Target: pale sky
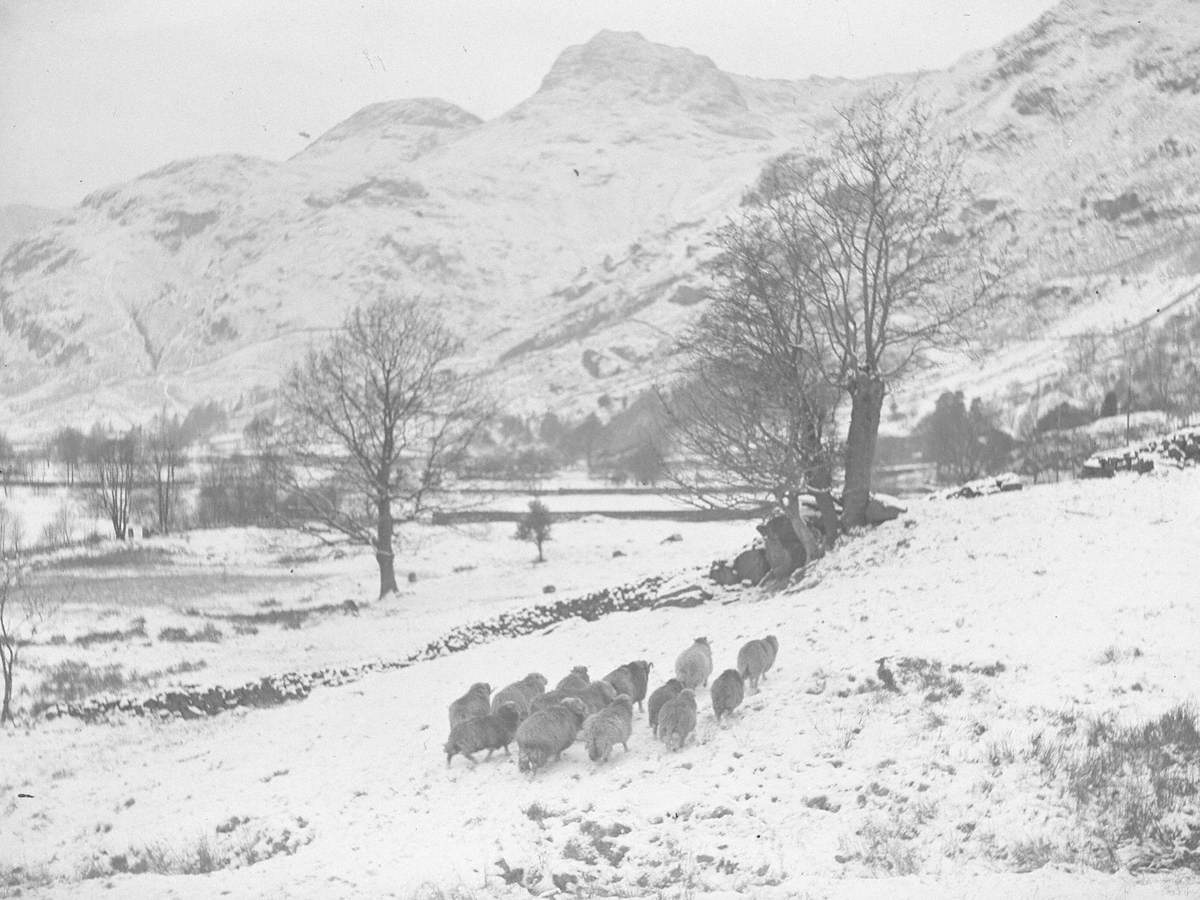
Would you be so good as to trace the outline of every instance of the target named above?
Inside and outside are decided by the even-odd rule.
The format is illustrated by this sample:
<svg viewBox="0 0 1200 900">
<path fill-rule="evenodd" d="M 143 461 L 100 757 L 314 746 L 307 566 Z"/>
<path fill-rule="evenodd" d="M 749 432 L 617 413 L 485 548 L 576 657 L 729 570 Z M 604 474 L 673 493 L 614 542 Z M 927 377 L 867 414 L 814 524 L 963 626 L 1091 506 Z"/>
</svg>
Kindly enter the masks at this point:
<svg viewBox="0 0 1200 900">
<path fill-rule="evenodd" d="M 647 39 L 704 53 L 725 71 L 762 77 L 801 78 L 813 74 L 855 76 L 946 67 L 964 53 L 996 43 L 1054 4 L 1049 0 L 603 0 L 179 0 L 0 0 L 0 203 L 72 206 L 88 193 L 179 158 L 227 151 L 283 160 L 330 127 L 371 102 L 408 97 L 438 96 L 485 118 L 493 118 L 532 94 L 563 48 L 585 42 L 601 29 L 640 31 Z"/>
</svg>

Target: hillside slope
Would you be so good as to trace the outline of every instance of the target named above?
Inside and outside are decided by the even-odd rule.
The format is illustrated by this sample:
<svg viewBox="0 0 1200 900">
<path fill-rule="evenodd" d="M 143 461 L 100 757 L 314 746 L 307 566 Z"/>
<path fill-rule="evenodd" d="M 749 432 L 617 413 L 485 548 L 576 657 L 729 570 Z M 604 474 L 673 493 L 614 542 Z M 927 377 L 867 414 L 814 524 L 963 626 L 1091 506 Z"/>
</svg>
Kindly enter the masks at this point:
<svg viewBox="0 0 1200 900">
<path fill-rule="evenodd" d="M 98 883 L 75 881 L 89 871 L 122 892 L 184 897 L 240 894 L 343 897 L 411 894 L 423 882 L 475 896 L 529 896 L 526 887 L 505 884 L 497 860 L 523 872 L 526 883 L 574 878 L 600 896 L 730 897 L 734 891 L 759 897 L 1151 896 L 1196 890 L 1192 876 L 1105 874 L 1137 861 L 1139 847 L 1094 810 L 1073 800 L 1065 776 L 1041 768 L 1042 749 L 1129 725 L 1197 698 L 1200 678 L 1190 663 L 1200 615 L 1184 586 L 1194 583 L 1194 538 L 1200 523 L 1200 469 L 1172 474 L 1045 486 L 973 501 L 929 501 L 829 556 L 799 589 L 772 596 L 740 591 L 698 608 L 621 614 L 485 646 L 313 695 L 301 704 L 195 722 L 126 722 L 110 728 L 59 724 L 6 736 L 7 750 L 28 763 L 10 788 L 36 794 L 36 801 L 9 804 L 7 822 L 26 868 L 62 882 L 42 888 L 46 896 L 70 896 Z M 600 673 L 632 657 L 653 661 L 652 688 L 671 673 L 673 658 L 698 634 L 712 639 L 717 672 L 731 664 L 744 639 L 775 633 L 782 646 L 775 670 L 730 722 L 717 726 L 702 689 L 697 740 L 673 755 L 650 737 L 643 715 L 637 717 L 629 750 L 596 767 L 578 745 L 531 781 L 510 758 L 445 765 L 446 704 L 475 680 L 504 684 L 539 669 L 555 680 L 578 663 Z M 232 857 L 246 867 L 197 876 L 114 873 L 114 865 L 133 866 L 152 847 L 168 861 L 190 859 L 202 841 L 220 867 Z M 889 694 L 873 678 L 876 657 L 888 656 L 902 691 Z M 1174 830 L 1200 827 L 1193 799 L 1169 820 Z"/>
<path fill-rule="evenodd" d="M 0 350 L 5 360 L 0 411 L 27 430 L 65 419 L 143 418 L 147 410 L 216 398 L 250 406 L 265 399 L 283 364 L 355 302 L 382 293 L 412 293 L 439 307 L 468 338 L 468 363 L 487 372 L 505 403 L 517 411 L 589 412 L 600 395 L 631 396 L 670 369 L 671 337 L 703 307 L 710 234 L 731 214 L 767 159 L 798 145 L 818 145 L 835 122 L 835 109 L 876 84 L 898 82 L 931 101 L 947 134 L 967 139 L 980 207 L 1001 224 L 1015 268 L 1009 308 L 993 323 L 986 346 L 1003 372 L 1069 316 L 1089 316 L 1094 327 L 1153 311 L 1199 282 L 1194 233 L 1198 187 L 1191 175 L 1200 127 L 1200 93 L 1195 89 L 1200 30 L 1188 0 L 1066 2 L 996 48 L 967 57 L 949 70 L 873 81 L 753 79 L 725 73 L 703 56 L 609 31 L 563 52 L 533 97 L 487 123 L 439 99 L 396 100 L 365 107 L 284 163 L 234 156 L 179 161 L 88 197 L 67 218 L 14 245 L 0 261 Z M 1037 353 L 1027 377 L 1055 362 L 1052 351 Z"/>
</svg>

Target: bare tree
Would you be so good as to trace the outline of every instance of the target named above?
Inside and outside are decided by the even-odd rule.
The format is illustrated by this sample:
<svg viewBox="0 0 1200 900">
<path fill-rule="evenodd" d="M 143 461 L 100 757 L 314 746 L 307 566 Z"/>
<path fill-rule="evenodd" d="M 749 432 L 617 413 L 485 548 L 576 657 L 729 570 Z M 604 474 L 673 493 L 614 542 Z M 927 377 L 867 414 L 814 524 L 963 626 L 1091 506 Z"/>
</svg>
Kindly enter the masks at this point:
<svg viewBox="0 0 1200 900">
<path fill-rule="evenodd" d="M 973 216 L 962 172 L 962 151 L 935 138 L 927 110 L 902 103 L 895 92 L 869 95 L 841 114 L 841 124 L 827 151 L 819 156 L 793 156 L 782 159 L 765 175 L 756 198 L 759 208 L 752 227 L 778 250 L 762 257 L 768 273 L 794 300 L 803 335 L 815 338 L 807 343 L 808 363 L 819 370 L 828 384 L 849 396 L 850 412 L 844 459 L 843 523 L 848 527 L 865 523 L 882 402 L 888 385 L 911 367 L 926 349 L 964 341 L 967 327 L 988 297 L 997 277 L 983 265 L 983 223 Z"/>
<path fill-rule="evenodd" d="M 0 700 L 0 727 L 13 720 L 12 699 L 20 653 L 26 642 L 36 634 L 37 628 L 49 618 L 55 608 L 48 596 L 30 585 L 22 549 L 22 537 L 19 522 L 0 508 L 0 677 L 3 681 L 3 694 Z"/>
<path fill-rule="evenodd" d="M 51 441 L 53 452 L 56 458 L 65 465 L 68 485 L 73 484 L 78 467 L 83 457 L 86 436 L 78 429 L 67 426 L 56 431 Z"/>
<path fill-rule="evenodd" d="M 96 481 L 92 496 L 95 507 L 112 522 L 116 538 L 123 540 L 127 537 L 135 487 L 135 478 L 140 466 L 143 451 L 141 430 L 133 427 L 123 434 L 112 435 L 95 425 L 88 436 L 86 455 L 94 468 Z"/>
<path fill-rule="evenodd" d="M 823 380 L 821 370 L 812 364 L 815 336 L 806 330 L 798 282 L 778 277 L 786 249 L 774 238 L 769 224 L 756 209 L 719 233 L 717 242 L 721 252 L 712 266 L 714 284 L 710 306 L 679 340 L 683 360 L 680 382 L 669 392 L 659 389 L 675 451 L 670 475 L 702 499 L 706 490 L 698 477 L 687 478 L 688 467 L 700 462 L 722 488 L 743 487 L 766 493 L 790 512 L 798 511 L 800 493 L 830 488 L 836 394 Z M 720 501 L 712 497 L 711 505 L 727 505 L 728 494 Z"/>
<path fill-rule="evenodd" d="M 292 464 L 275 469 L 290 499 L 283 512 L 288 518 L 318 525 L 373 548 L 380 571 L 380 597 L 396 590 L 393 541 L 395 528 L 431 510 L 446 474 L 455 470 L 488 416 L 473 380 L 450 367 L 461 346 L 434 312 L 411 300 L 380 299 L 352 310 L 342 326 L 323 346 L 313 347 L 283 382 L 282 405 L 285 421 L 278 427 L 283 449 Z"/>
<path fill-rule="evenodd" d="M 155 508 L 159 530 L 163 534 L 168 534 L 175 520 L 178 495 L 177 472 L 187 464 L 186 448 L 188 439 L 178 415 L 168 418 L 165 408 L 151 422 L 145 441 L 145 463 L 154 492 Z"/>
</svg>

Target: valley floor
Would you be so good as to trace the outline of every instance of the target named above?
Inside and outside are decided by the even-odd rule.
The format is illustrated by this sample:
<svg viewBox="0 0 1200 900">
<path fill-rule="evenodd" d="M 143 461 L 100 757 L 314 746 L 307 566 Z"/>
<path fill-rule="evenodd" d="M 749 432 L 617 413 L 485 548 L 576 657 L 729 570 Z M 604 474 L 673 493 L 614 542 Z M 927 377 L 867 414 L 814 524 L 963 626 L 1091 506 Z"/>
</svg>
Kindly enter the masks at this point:
<svg viewBox="0 0 1200 900">
<path fill-rule="evenodd" d="M 798 586 L 776 594 L 733 588 L 700 607 L 619 614 L 485 646 L 314 693 L 304 702 L 193 721 L 120 720 L 105 726 L 63 721 L 0 734 L 0 874 L 27 896 L 169 897 L 524 897 L 533 894 L 640 897 L 1142 897 L 1197 894 L 1200 883 L 1188 870 L 1132 876 L 1127 870 L 1148 852 L 1097 795 L 1078 797 L 1068 761 L 1122 725 L 1143 721 L 1198 698 L 1200 469 L 1107 481 L 1066 483 L 967 501 L 914 501 L 901 519 L 845 543 Z M 500 686 L 537 669 L 555 681 L 577 664 L 599 675 L 632 658 L 652 661 L 651 688 L 671 674 L 674 657 L 698 635 L 710 637 L 717 671 L 733 665 L 741 642 L 771 632 L 780 639 L 777 667 L 730 721 L 717 726 L 703 688 L 696 740 L 672 754 L 651 738 L 644 714 L 637 716 L 629 751 L 595 766 L 579 744 L 532 780 L 518 773 L 513 758 L 445 765 L 446 705 L 477 680 Z M 678 565 L 690 543 L 694 562 L 738 546 L 745 524 L 666 544 L 652 543 L 631 570 L 649 566 L 652 554 Z M 415 643 L 404 615 L 355 620 L 400 651 Z M 1200 816 L 1186 796 L 1167 823 L 1186 837 Z M 881 691 L 874 660 L 887 655 L 902 692 Z M 458 603 L 445 621 L 485 618 L 498 610 Z M 529 581 L 503 604 L 546 600 Z M 597 523 L 616 542 L 628 524 Z M 591 589 L 564 573 L 558 590 Z"/>
</svg>

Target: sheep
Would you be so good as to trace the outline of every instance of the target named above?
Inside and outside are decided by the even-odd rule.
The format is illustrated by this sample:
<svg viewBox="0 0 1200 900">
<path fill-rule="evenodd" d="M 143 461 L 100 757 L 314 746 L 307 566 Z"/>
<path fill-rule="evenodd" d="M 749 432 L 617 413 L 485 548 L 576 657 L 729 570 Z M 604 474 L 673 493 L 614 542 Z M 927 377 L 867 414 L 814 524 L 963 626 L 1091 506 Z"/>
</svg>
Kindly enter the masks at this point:
<svg viewBox="0 0 1200 900">
<path fill-rule="evenodd" d="M 556 686 L 556 690 L 562 690 L 570 692 L 576 692 L 580 690 L 590 683 L 588 675 L 588 669 L 584 666 L 577 666 L 572 669 L 570 674 L 562 679 Z"/>
<path fill-rule="evenodd" d="M 609 683 L 605 681 L 597 681 L 589 684 L 581 690 L 573 694 L 583 702 L 590 715 L 603 709 L 616 698 L 618 691 Z"/>
<path fill-rule="evenodd" d="M 738 654 L 737 661 L 737 667 L 744 680 L 749 682 L 751 692 L 757 692 L 759 679 L 763 676 L 769 664 L 771 651 L 770 646 L 760 639 L 754 639 L 743 645 Z"/>
<path fill-rule="evenodd" d="M 475 764 L 473 754 L 481 750 L 488 750 L 486 759 L 490 759 L 495 750 L 502 748 L 510 755 L 509 745 L 513 740 L 520 721 L 518 706 L 510 701 L 501 705 L 496 713 L 461 722 L 452 728 L 445 749 L 448 767 L 455 753 L 461 754 Z"/>
<path fill-rule="evenodd" d="M 676 676 L 686 688 L 694 689 L 701 685 L 707 686 L 713 668 L 711 650 L 707 637 L 700 637 L 677 658 L 675 665 Z"/>
<path fill-rule="evenodd" d="M 674 751 L 682 747 L 696 726 L 697 710 L 693 689 L 684 688 L 678 696 L 664 704 L 659 713 L 656 736 L 665 743 L 667 749 Z"/>
<path fill-rule="evenodd" d="M 579 699 L 568 697 L 559 704 L 533 713 L 518 726 L 515 738 L 519 748 L 518 761 L 519 771 L 533 773 L 546 764 L 552 755 L 556 760 L 573 744 L 586 716 L 584 705 Z"/>
<path fill-rule="evenodd" d="M 643 660 L 635 660 L 617 668 L 603 679 L 613 685 L 619 693 L 625 693 L 629 695 L 632 701 L 638 704 L 639 711 L 643 709 L 643 702 L 646 696 L 649 672 L 653 664 Z"/>
<path fill-rule="evenodd" d="M 491 710 L 490 700 L 491 688 L 488 683 L 474 683 L 466 694 L 452 702 L 449 706 L 449 721 L 451 729 L 456 725 L 473 718 L 487 716 Z"/>
<path fill-rule="evenodd" d="M 492 699 L 491 710 L 494 715 L 500 706 L 507 701 L 516 704 L 521 718 L 526 718 L 532 710 L 532 702 L 544 693 L 547 683 L 547 678 L 539 673 L 531 673 L 523 679 L 507 686 L 495 694 Z"/>
<path fill-rule="evenodd" d="M 744 698 L 744 686 L 743 677 L 737 669 L 727 669 L 713 681 L 710 693 L 714 713 L 719 723 L 722 714 L 730 714 L 741 704 Z"/>
<path fill-rule="evenodd" d="M 611 685 L 620 694 L 626 694 L 632 698 L 634 691 L 634 682 L 632 672 L 627 665 L 622 665 L 610 672 L 601 680 Z"/>
<path fill-rule="evenodd" d="M 765 674 L 773 665 L 778 649 L 778 641 L 773 635 L 763 639 L 757 639 L 747 642 L 738 653 L 737 666 L 739 672 L 743 678 L 749 681 L 752 692 L 757 692 L 759 678 L 765 678 Z"/>
<path fill-rule="evenodd" d="M 652 731 L 656 730 L 660 711 L 663 705 L 677 696 L 684 688 L 682 682 L 675 678 L 671 678 L 666 683 L 655 690 L 648 699 L 647 703 L 649 715 L 649 723 Z"/>
<path fill-rule="evenodd" d="M 765 671 L 769 671 L 773 666 L 778 654 L 779 644 L 777 637 L 772 634 L 762 639 L 769 651 L 769 660 Z"/>
<path fill-rule="evenodd" d="M 594 762 L 607 761 L 615 744 L 620 742 L 628 753 L 628 743 L 632 730 L 632 699 L 622 692 L 608 706 L 588 717 L 583 724 L 582 733 L 589 757 Z"/>
</svg>

